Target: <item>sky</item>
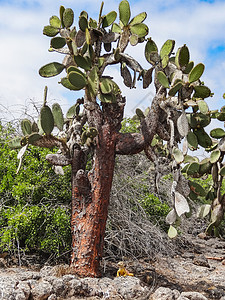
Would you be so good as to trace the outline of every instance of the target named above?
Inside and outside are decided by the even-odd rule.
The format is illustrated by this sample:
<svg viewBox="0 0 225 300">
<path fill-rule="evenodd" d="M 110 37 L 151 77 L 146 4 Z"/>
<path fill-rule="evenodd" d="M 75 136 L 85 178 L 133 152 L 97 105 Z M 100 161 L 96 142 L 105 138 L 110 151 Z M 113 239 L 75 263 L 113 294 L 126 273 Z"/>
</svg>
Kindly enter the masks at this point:
<svg viewBox="0 0 225 300">
<path fill-rule="evenodd" d="M 41 66 L 54 61 L 62 62 L 63 55 L 48 52 L 50 39 L 42 34 L 43 27 L 49 23 L 49 18 L 53 15 L 59 15 L 60 4 L 75 11 L 75 26 L 81 10 L 86 10 L 90 17 L 97 19 L 101 2 L 100 0 L 59 0 L 0 0 L 0 120 L 19 118 L 26 110 L 30 113 L 35 103 L 40 105 L 43 101 L 44 86 L 48 85 L 48 104 L 58 102 L 62 107 L 64 112 L 75 103 L 80 94 L 66 89 L 58 83 L 63 75 L 47 79 L 39 76 L 38 71 Z M 202 79 L 215 95 L 207 100 L 210 109 L 219 109 L 225 102 L 222 96 L 225 91 L 225 0 L 206 1 L 202 0 L 163 0 L 139 1 L 130 0 L 132 17 L 145 10 L 148 16 L 145 22 L 149 28 L 149 35 L 157 44 L 159 49 L 167 39 L 174 39 L 176 43 L 176 49 L 184 44 L 188 46 L 192 59 L 196 64 L 201 62 L 205 64 L 205 70 Z M 123 85 L 120 77 L 118 68 L 114 68 L 108 71 L 122 88 L 123 95 L 128 99 L 125 111 L 125 116 L 130 117 L 134 114 L 137 107 L 143 109 L 150 105 L 154 92 L 154 87 L 144 90 L 140 89 L 140 83 L 136 89 L 131 90 Z M 143 43 L 137 47 L 129 47 L 130 54 L 142 63 L 143 68 L 147 69 L 151 66 L 144 58 Z M 104 0 L 103 15 L 113 10 L 118 11 L 119 0 Z"/>
</svg>

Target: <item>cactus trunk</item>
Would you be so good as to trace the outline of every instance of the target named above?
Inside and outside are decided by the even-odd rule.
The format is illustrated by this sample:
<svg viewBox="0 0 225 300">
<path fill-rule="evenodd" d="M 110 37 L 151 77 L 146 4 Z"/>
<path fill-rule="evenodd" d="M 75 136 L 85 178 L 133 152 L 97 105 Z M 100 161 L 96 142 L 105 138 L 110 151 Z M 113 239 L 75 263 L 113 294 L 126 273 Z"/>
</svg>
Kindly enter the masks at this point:
<svg viewBox="0 0 225 300">
<path fill-rule="evenodd" d="M 74 163 L 72 166 L 72 208 L 71 227 L 72 231 L 72 247 L 71 266 L 76 274 L 83 277 L 100 277 L 100 263 L 103 253 L 104 237 L 108 211 L 109 200 L 115 162 L 115 138 L 108 132 L 110 131 L 103 128 L 100 134 L 101 146 L 98 138 L 96 149 L 93 168 L 87 177 L 83 169 L 78 169 L 82 166 L 77 166 L 77 161 L 82 161 L 82 159 L 77 160 L 79 153 L 75 151 Z"/>
</svg>

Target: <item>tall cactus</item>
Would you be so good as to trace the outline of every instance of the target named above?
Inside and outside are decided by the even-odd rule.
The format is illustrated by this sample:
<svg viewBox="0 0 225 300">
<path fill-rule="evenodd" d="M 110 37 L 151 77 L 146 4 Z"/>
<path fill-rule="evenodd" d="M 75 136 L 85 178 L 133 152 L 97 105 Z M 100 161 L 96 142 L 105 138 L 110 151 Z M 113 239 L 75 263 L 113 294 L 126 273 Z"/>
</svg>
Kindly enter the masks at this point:
<svg viewBox="0 0 225 300">
<path fill-rule="evenodd" d="M 170 226 L 169 235 L 174 238 L 178 233 L 173 225 L 176 219 L 189 212 L 188 197 L 192 193 L 197 195 L 203 193 L 199 186 L 189 183 L 182 174 L 181 165 L 186 161 L 186 171 L 191 176 L 200 176 L 216 168 L 215 182 L 219 188 L 225 172 L 218 157 L 218 151 L 213 153 L 209 161 L 200 163 L 187 155 L 187 149 L 195 150 L 200 146 L 214 152 L 216 145 L 205 129 L 213 116 L 224 119 L 224 111 L 212 114 L 209 110 L 204 98 L 211 96 L 211 90 L 200 80 L 205 68 L 201 63 L 195 65 L 190 59 L 190 54 L 187 45 L 180 46 L 174 56 L 175 40 L 167 40 L 160 49 L 151 37 L 147 37 L 149 30 L 144 22 L 147 16 L 146 12 L 140 12 L 137 16 L 131 17 L 132 12 L 128 0 L 122 0 L 119 5 L 118 12 L 112 11 L 104 15 L 102 2 L 98 20 L 92 19 L 85 10 L 79 15 L 78 26 L 74 27 L 74 14 L 71 8 L 60 7 L 59 16 L 51 16 L 48 25 L 44 27 L 43 34 L 51 38 L 49 49 L 65 56 L 62 62 L 49 63 L 40 68 L 39 73 L 42 77 L 53 77 L 65 72 L 59 82 L 62 86 L 72 91 L 83 91 L 83 97 L 78 99 L 64 117 L 59 105 L 54 103 L 52 109 L 48 106 L 45 97 L 38 124 L 39 129 L 30 134 L 28 121 L 23 121 L 23 137 L 20 144 L 25 147 L 20 156 L 21 158 L 30 144 L 42 147 L 59 147 L 58 154 L 48 154 L 46 158 L 51 164 L 59 166 L 72 165 L 72 212 L 71 221 L 72 243 L 71 268 L 81 276 L 100 276 L 99 267 L 103 252 L 104 234 L 116 155 L 136 154 L 142 151 L 154 162 L 156 171 L 156 188 L 159 177 L 159 155 L 168 155 L 172 161 L 173 183 L 171 193 L 174 207 L 166 218 Z M 139 109 L 135 110 L 140 121 L 140 133 L 120 133 L 124 111 L 125 101 L 120 88 L 112 77 L 104 75 L 106 68 L 112 65 L 118 65 L 125 85 L 134 89 L 137 80 L 143 80 L 143 88 L 147 88 L 154 81 L 156 94 L 146 115 Z M 126 53 L 128 44 L 135 46 L 139 43 L 144 43 L 144 53 L 147 68 L 142 67 L 136 59 Z M 223 199 L 217 192 L 217 203 L 213 203 L 218 211 L 218 205 L 223 205 Z M 211 136 L 223 138 L 225 134 L 219 130 L 211 133 Z M 87 157 L 92 157 L 92 170 L 86 169 Z M 224 147 L 223 143 L 219 142 L 218 147 L 222 156 Z M 184 150 L 180 150 L 179 145 L 184 139 Z M 18 140 L 13 140 L 12 145 L 18 146 Z M 212 225 L 218 225 L 217 219 Z"/>
</svg>

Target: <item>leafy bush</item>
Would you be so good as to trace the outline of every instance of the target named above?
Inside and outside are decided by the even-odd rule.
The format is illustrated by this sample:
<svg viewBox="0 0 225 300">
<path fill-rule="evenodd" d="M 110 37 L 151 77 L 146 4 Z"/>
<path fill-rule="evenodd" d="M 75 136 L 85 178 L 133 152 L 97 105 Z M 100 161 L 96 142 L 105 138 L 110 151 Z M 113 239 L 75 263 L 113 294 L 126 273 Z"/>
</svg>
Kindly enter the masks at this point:
<svg viewBox="0 0 225 300">
<path fill-rule="evenodd" d="M 2 208 L 0 212 L 1 216 L 0 223 L 0 248 L 4 251 L 14 251 L 19 247 L 20 250 L 27 251 L 42 251 L 46 253 L 54 253 L 59 254 L 69 250 L 71 242 L 70 223 L 70 215 L 67 210 L 67 209 L 59 207 L 56 208 L 48 206 L 23 206 L 19 205 L 15 207 L 11 207 L 6 209 Z"/>
</svg>

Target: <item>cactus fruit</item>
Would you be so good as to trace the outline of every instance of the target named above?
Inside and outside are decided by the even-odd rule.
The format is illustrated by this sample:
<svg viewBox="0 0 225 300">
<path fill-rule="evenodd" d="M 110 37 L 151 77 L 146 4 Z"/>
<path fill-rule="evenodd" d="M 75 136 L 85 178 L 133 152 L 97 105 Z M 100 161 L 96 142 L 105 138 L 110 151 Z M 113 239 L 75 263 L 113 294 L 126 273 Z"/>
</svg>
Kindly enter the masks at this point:
<svg viewBox="0 0 225 300">
<path fill-rule="evenodd" d="M 40 123 L 43 130 L 47 135 L 51 134 L 52 130 L 53 132 L 54 124 L 54 118 L 51 109 L 46 105 L 45 105 L 41 108 L 40 115 Z"/>
<path fill-rule="evenodd" d="M 109 12 L 107 15 L 106 14 L 103 18 L 102 23 L 102 27 L 105 28 L 111 25 L 115 20 L 117 16 L 117 13 L 114 11 Z"/>
<path fill-rule="evenodd" d="M 54 62 L 47 64 L 40 68 L 39 71 L 39 75 L 43 77 L 47 77 L 46 78 L 55 76 L 59 74 L 64 70 L 65 66 L 62 64 L 57 62 Z"/>
<path fill-rule="evenodd" d="M 193 68 L 189 74 L 188 80 L 190 84 L 191 83 L 192 83 L 198 80 L 199 80 L 199 79 L 202 75 L 204 71 L 205 68 L 204 64 L 200 63 L 198 64 Z"/>
<path fill-rule="evenodd" d="M 173 40 L 167 40 L 163 45 L 161 48 L 160 52 L 160 56 L 162 60 L 165 55 L 166 55 L 170 56 L 173 50 L 175 45 L 175 41 Z"/>
<path fill-rule="evenodd" d="M 119 5 L 119 18 L 123 25 L 126 26 L 127 26 L 130 19 L 130 15 L 131 15 L 129 2 L 126 0 L 122 0 Z"/>
<path fill-rule="evenodd" d="M 54 103 L 52 106 L 52 112 L 54 119 L 54 123 L 59 130 L 61 131 L 63 130 L 64 120 L 63 113 L 61 108 L 59 104 L 58 103 Z"/>
<path fill-rule="evenodd" d="M 63 19 L 63 23 L 66 28 L 68 28 L 73 24 L 74 18 L 74 13 L 72 9 L 70 8 L 68 8 L 64 10 L 63 13 L 62 17 Z"/>
<path fill-rule="evenodd" d="M 161 85 L 165 87 L 165 88 L 169 88 L 170 86 L 169 87 L 169 82 L 167 77 L 164 72 L 160 71 L 157 73 L 157 78 Z"/>
<path fill-rule="evenodd" d="M 30 120 L 26 119 L 25 119 L 21 121 L 21 128 L 24 135 L 28 135 L 32 133 L 32 124 Z"/>
</svg>

